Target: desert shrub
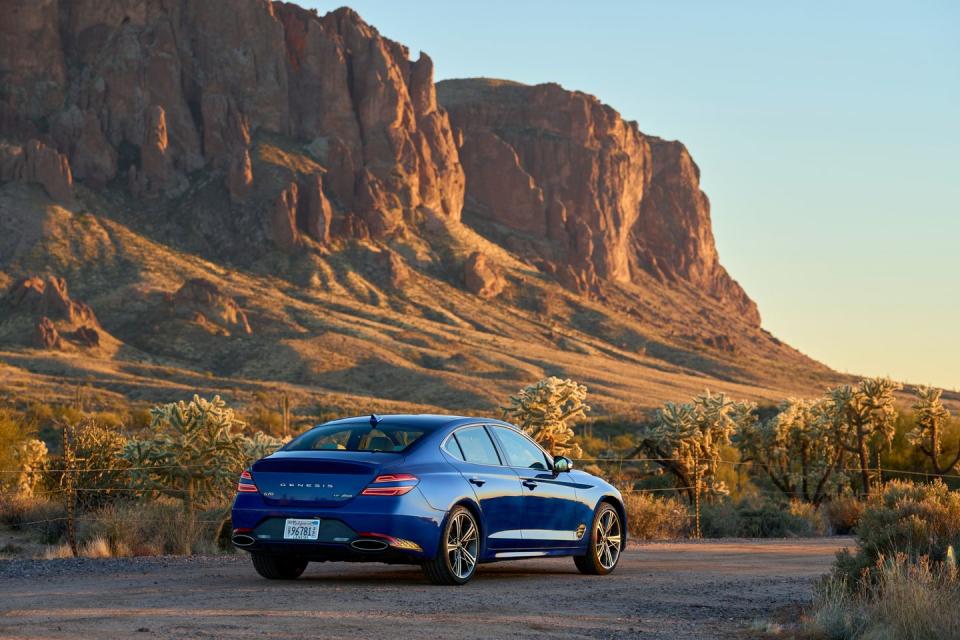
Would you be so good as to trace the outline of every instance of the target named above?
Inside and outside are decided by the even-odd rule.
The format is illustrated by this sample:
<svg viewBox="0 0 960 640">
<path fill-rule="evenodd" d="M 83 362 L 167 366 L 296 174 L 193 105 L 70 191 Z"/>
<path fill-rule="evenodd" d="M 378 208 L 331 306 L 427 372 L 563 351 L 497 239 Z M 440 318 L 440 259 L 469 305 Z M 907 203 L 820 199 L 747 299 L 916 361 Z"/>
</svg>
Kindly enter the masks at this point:
<svg viewBox="0 0 960 640">
<path fill-rule="evenodd" d="M 127 442 L 127 437 L 117 429 L 92 420 L 84 420 L 72 429 L 74 456 L 76 499 L 78 507 L 85 509 L 94 509 L 121 498 L 133 497 L 129 489 L 130 479 L 128 462 L 123 456 Z M 60 488 L 63 484 L 63 473 L 59 471 L 50 474 L 50 485 Z M 61 456 L 51 466 L 61 470 L 65 464 Z"/>
<path fill-rule="evenodd" d="M 60 540 L 66 530 L 66 511 L 63 504 L 42 498 L 20 494 L 8 494 L 0 498 L 0 522 L 15 529 L 26 531 L 39 543 L 52 544 Z"/>
<path fill-rule="evenodd" d="M 212 553 L 218 551 L 217 540 L 228 506 L 217 505 L 201 510 L 190 521 L 178 502 L 167 498 L 157 500 L 146 502 L 118 502 L 85 514 L 78 529 L 78 540 L 82 546 L 97 540 L 103 540 L 108 547 L 110 556 L 150 556 L 186 553 Z"/>
<path fill-rule="evenodd" d="M 860 520 L 866 507 L 865 502 L 852 495 L 841 495 L 833 498 L 828 502 L 822 504 L 821 509 L 833 534 L 844 535 L 853 532 Z"/>
<path fill-rule="evenodd" d="M 806 634 L 811 637 L 835 640 L 871 639 L 934 640 L 960 637 L 960 587 L 955 566 L 932 565 L 926 558 L 915 561 L 900 553 L 892 558 L 879 562 L 875 570 L 875 581 L 852 590 L 846 579 L 836 576 L 828 577 L 817 586 L 813 608 L 806 617 L 804 624 Z"/>
<path fill-rule="evenodd" d="M 728 500 L 703 505 L 701 509 L 701 535 L 706 538 L 717 538 L 738 537 L 740 530 L 740 516 L 735 503 Z"/>
<path fill-rule="evenodd" d="M 638 540 L 652 540 L 675 539 L 688 535 L 690 531 L 691 516 L 686 504 L 675 498 L 664 498 L 638 492 L 623 494 L 628 520 L 628 531 L 630 538 Z"/>
<path fill-rule="evenodd" d="M 515 423 L 553 455 L 562 455 L 572 458 L 581 458 L 583 453 L 571 426 L 575 420 L 585 417 L 590 408 L 585 402 L 587 391 L 586 387 L 572 380 L 550 377 L 526 387 L 510 398 L 507 406 L 502 408 L 505 418 Z"/>
<path fill-rule="evenodd" d="M 710 538 L 735 537 L 758 538 L 808 537 L 826 534 L 827 525 L 822 515 L 815 507 L 806 503 L 796 501 L 785 505 L 774 501 L 754 499 L 745 499 L 737 502 L 725 501 L 702 506 L 701 521 L 702 536 Z"/>
<path fill-rule="evenodd" d="M 880 496 L 867 504 L 857 528 L 857 548 L 855 554 L 845 550 L 838 555 L 835 574 L 855 586 L 865 579 L 869 581 L 875 579 L 878 562 L 901 554 L 913 561 L 925 556 L 930 563 L 939 564 L 945 560 L 949 547 L 960 548 L 960 493 L 952 492 L 939 480 L 929 484 L 916 484 L 894 480 L 885 485 Z"/>
<path fill-rule="evenodd" d="M 798 525 L 793 531 L 796 535 L 807 536 L 807 537 L 828 535 L 832 532 L 830 526 L 829 522 L 822 510 L 816 505 L 800 500 L 792 500 L 789 505 L 788 511 L 790 515 L 802 521 L 806 526 Z"/>
</svg>

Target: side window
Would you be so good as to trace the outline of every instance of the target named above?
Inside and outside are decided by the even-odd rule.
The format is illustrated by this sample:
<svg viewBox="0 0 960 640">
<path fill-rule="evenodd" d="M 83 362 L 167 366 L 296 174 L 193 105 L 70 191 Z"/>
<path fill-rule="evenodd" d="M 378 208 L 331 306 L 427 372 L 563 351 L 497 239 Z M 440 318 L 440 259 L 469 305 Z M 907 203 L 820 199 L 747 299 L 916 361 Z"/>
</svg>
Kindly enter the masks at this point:
<svg viewBox="0 0 960 640">
<path fill-rule="evenodd" d="M 547 459 L 541 449 L 526 437 L 511 429 L 503 427 L 493 426 L 495 432 L 503 447 L 504 452 L 508 459 L 510 466 L 542 470 L 548 470 L 549 466 Z"/>
<path fill-rule="evenodd" d="M 460 460 L 464 460 L 464 456 L 454 435 L 450 435 L 443 444 L 443 449 L 452 456 Z"/>
<path fill-rule="evenodd" d="M 469 427 L 456 431 L 455 436 L 457 441 L 467 462 L 492 465 L 501 465 L 499 457 L 489 436 L 483 427 Z"/>
</svg>

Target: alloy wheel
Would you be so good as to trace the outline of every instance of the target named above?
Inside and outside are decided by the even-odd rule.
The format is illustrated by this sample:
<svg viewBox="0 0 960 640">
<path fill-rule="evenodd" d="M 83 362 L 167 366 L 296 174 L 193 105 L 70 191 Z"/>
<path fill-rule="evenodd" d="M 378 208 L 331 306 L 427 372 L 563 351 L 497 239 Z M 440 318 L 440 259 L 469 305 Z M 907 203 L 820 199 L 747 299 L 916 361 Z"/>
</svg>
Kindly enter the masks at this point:
<svg viewBox="0 0 960 640">
<path fill-rule="evenodd" d="M 595 551 L 598 560 L 605 570 L 610 570 L 616 565 L 622 546 L 622 531 L 619 517 L 615 510 L 609 509 L 602 513 L 596 524 Z"/>
<path fill-rule="evenodd" d="M 453 573 L 460 579 L 467 579 L 472 573 L 476 565 L 479 548 L 479 533 L 475 522 L 470 514 L 466 511 L 459 511 L 454 514 L 447 533 L 446 550 L 450 567 Z"/>
</svg>

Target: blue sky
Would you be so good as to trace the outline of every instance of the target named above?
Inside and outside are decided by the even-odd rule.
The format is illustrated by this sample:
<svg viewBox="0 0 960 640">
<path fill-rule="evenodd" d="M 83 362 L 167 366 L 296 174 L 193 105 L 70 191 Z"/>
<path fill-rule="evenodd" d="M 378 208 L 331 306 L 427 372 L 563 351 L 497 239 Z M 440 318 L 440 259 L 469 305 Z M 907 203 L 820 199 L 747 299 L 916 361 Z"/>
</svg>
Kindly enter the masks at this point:
<svg viewBox="0 0 960 640">
<path fill-rule="evenodd" d="M 530 83 L 551 81 L 598 96 L 649 133 L 685 142 L 701 168 L 703 188 L 711 199 L 715 234 L 722 261 L 759 305 L 766 328 L 795 347 L 841 371 L 875 375 L 960 389 L 960 60 L 960 2 L 936 2 L 596 2 L 489 0 L 483 2 L 358 0 L 350 5 L 384 34 L 409 46 L 414 59 L 421 49 L 434 58 L 436 79 L 487 75 Z M 337 4 L 302 2 L 325 13 Z"/>
</svg>

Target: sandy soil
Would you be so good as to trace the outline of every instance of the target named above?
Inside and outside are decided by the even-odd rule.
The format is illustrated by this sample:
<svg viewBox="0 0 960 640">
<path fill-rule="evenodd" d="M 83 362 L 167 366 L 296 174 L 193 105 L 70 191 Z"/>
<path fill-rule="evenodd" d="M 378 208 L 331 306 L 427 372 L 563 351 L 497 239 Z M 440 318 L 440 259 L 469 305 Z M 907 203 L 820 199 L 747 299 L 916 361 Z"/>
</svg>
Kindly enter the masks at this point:
<svg viewBox="0 0 960 640">
<path fill-rule="evenodd" d="M 429 586 L 416 568 L 368 564 L 312 564 L 299 581 L 271 583 L 256 576 L 245 555 L 186 559 L 86 561 L 16 561 L 0 568 L 0 637 L 5 638 L 338 638 L 641 638 L 744 638 L 757 623 L 796 614 L 810 599 L 813 580 L 827 571 L 837 550 L 852 543 L 845 538 L 778 541 L 726 541 L 637 545 L 625 553 L 615 574 L 604 577 L 579 576 L 569 558 L 484 565 L 469 585 L 460 588 Z"/>
</svg>

